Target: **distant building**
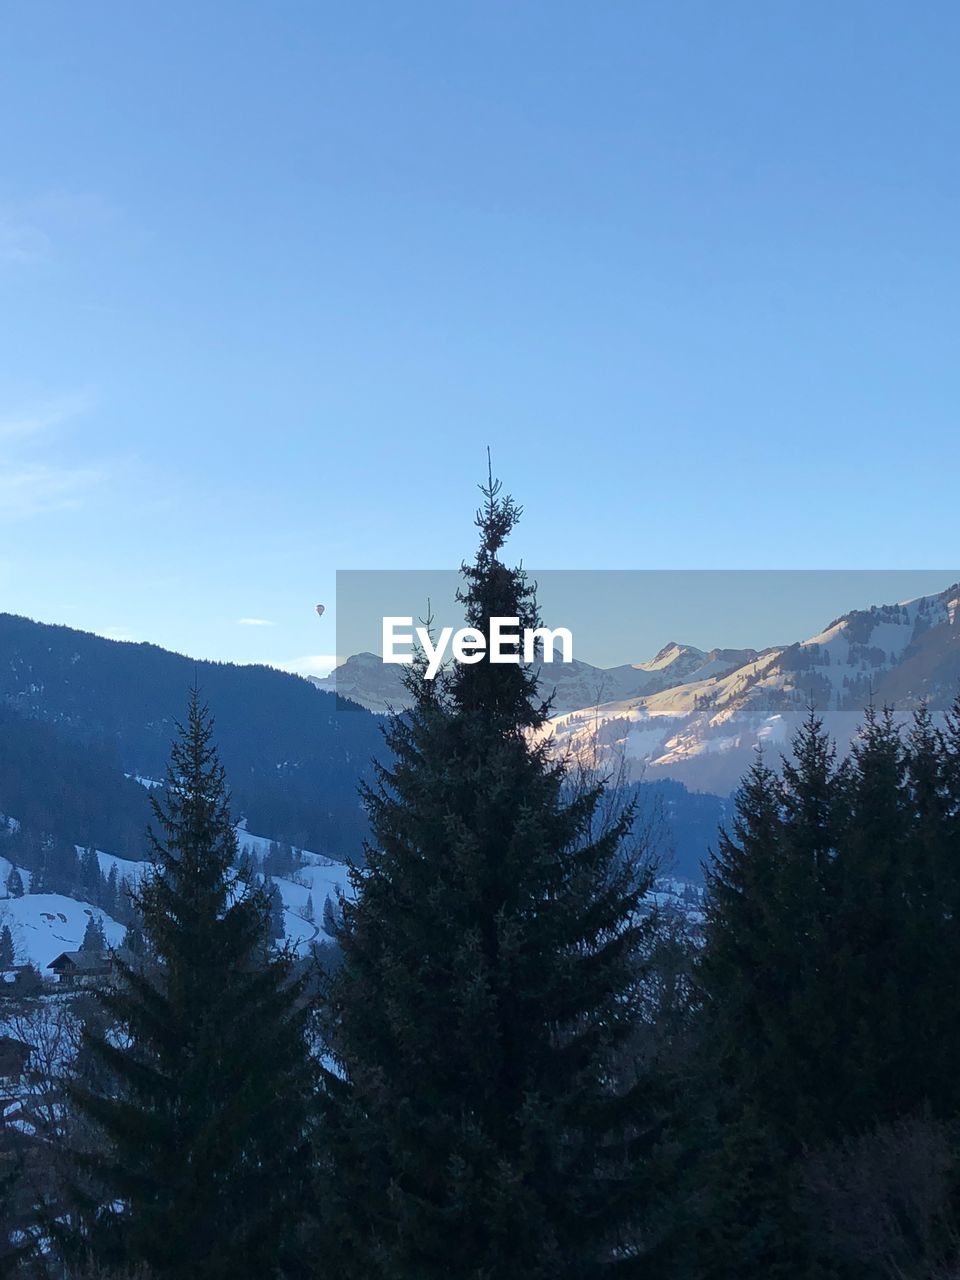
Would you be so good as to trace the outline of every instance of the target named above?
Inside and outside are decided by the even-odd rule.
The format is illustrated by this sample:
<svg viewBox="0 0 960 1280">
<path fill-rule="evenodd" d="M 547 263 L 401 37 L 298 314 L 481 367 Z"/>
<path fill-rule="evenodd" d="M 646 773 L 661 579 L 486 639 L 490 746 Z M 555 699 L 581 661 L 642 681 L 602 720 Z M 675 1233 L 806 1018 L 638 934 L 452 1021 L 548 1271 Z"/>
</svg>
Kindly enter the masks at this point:
<svg viewBox="0 0 960 1280">
<path fill-rule="evenodd" d="M 57 977 L 61 984 L 76 985 L 87 985 L 110 975 L 113 965 L 112 958 L 109 952 L 75 951 L 65 951 L 58 956 L 47 966 Z"/>
</svg>

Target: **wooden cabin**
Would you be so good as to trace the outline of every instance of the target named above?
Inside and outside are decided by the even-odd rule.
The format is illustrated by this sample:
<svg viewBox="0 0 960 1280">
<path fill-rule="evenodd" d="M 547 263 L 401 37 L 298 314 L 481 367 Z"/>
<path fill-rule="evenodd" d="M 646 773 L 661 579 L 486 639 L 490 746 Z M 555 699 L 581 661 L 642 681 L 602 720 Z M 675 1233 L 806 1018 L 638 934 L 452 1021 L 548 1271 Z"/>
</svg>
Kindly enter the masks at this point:
<svg viewBox="0 0 960 1280">
<path fill-rule="evenodd" d="M 57 977 L 61 984 L 74 985 L 86 985 L 109 975 L 112 970 L 112 958 L 108 952 L 78 951 L 65 951 L 58 956 L 47 966 Z"/>
</svg>

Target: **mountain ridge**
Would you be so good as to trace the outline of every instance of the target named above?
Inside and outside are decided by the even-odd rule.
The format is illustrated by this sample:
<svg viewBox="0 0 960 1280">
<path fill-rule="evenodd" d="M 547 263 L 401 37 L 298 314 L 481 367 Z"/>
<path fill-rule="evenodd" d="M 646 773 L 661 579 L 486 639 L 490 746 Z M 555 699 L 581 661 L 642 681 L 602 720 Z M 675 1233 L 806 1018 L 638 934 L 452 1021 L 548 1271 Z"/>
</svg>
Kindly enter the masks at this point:
<svg viewBox="0 0 960 1280">
<path fill-rule="evenodd" d="M 670 777 L 695 790 L 729 791 L 743 774 L 756 747 L 786 748 L 802 715 L 812 706 L 822 717 L 843 751 L 847 748 L 869 702 L 888 703 L 904 718 L 924 700 L 941 714 L 960 690 L 960 586 L 952 584 L 941 592 L 900 603 L 849 611 L 807 639 L 753 653 L 747 661 L 723 674 L 683 682 L 664 689 L 554 716 L 545 731 L 559 749 L 574 755 L 599 752 L 624 759 L 628 772 L 642 770 L 647 778 Z"/>
<path fill-rule="evenodd" d="M 707 651 L 670 641 L 651 661 L 622 664 L 612 668 L 600 668 L 578 659 L 568 663 L 540 663 L 542 693 L 546 696 L 552 694 L 552 711 L 555 716 L 581 707 L 653 692 L 700 677 L 731 669 L 754 654 L 753 650 L 717 649 Z M 319 690 L 348 698 L 376 714 L 407 709 L 411 700 L 402 683 L 404 667 L 386 663 L 376 654 L 364 652 L 348 658 L 326 677 L 309 676 L 308 680 Z"/>
</svg>

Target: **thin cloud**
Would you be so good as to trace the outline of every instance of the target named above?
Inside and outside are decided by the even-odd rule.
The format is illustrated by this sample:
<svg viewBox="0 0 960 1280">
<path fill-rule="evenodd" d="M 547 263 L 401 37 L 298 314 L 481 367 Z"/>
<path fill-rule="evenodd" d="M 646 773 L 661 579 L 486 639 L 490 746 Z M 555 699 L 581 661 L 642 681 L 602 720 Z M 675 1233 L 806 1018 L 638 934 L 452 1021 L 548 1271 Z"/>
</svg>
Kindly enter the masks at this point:
<svg viewBox="0 0 960 1280">
<path fill-rule="evenodd" d="M 272 627 L 277 624 L 271 620 L 255 617 L 242 617 L 237 620 L 237 625 L 255 627 Z"/>
<path fill-rule="evenodd" d="M 26 464 L 9 464 L 0 457 L 0 521 L 7 523 L 39 514 L 80 508 L 86 494 L 105 479 L 105 471 L 97 468 L 60 468 Z"/>
<path fill-rule="evenodd" d="M 71 420 L 91 408 L 93 399 L 87 390 L 77 390 L 10 412 L 0 412 L 0 522 L 8 523 L 45 513 L 79 508 L 89 492 L 104 481 L 108 471 L 103 463 L 76 465 L 37 462 L 33 456 L 36 439 L 47 431 Z"/>
<path fill-rule="evenodd" d="M 16 266 L 28 265 L 42 261 L 50 255 L 50 238 L 37 227 L 11 217 L 0 212 L 0 264 Z"/>
<path fill-rule="evenodd" d="M 36 434 L 61 424 L 89 410 L 93 405 L 93 397 L 89 391 L 81 389 L 40 403 L 13 413 L 0 414 L 0 441 Z"/>
<path fill-rule="evenodd" d="M 43 262 L 51 258 L 57 248 L 79 236 L 90 236 L 109 230 L 115 232 L 121 213 L 99 193 L 60 190 L 0 205 L 0 266 L 20 267 Z"/>
</svg>

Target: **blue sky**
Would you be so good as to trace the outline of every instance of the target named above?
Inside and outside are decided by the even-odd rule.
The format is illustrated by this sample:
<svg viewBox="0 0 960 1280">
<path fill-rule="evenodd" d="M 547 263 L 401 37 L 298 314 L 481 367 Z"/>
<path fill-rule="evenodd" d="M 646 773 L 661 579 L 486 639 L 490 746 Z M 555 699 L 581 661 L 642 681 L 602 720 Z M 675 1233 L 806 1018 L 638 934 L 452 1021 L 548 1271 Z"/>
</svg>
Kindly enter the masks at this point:
<svg viewBox="0 0 960 1280">
<path fill-rule="evenodd" d="M 335 569 L 447 567 L 472 550 L 471 516 L 489 442 L 497 470 L 527 509 L 513 550 L 541 568 L 938 568 L 955 558 L 960 292 L 960 8 L 951 3 L 515 3 L 222 3 L 6 2 L 0 62 L 0 608 L 211 657 L 296 663 L 333 650 L 333 618 L 317 622 L 312 605 L 332 595 Z"/>
</svg>

